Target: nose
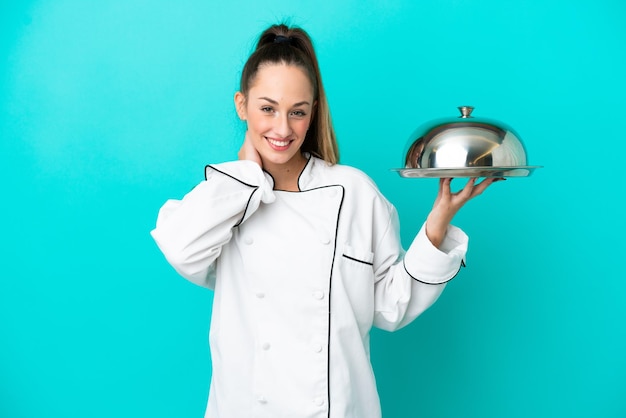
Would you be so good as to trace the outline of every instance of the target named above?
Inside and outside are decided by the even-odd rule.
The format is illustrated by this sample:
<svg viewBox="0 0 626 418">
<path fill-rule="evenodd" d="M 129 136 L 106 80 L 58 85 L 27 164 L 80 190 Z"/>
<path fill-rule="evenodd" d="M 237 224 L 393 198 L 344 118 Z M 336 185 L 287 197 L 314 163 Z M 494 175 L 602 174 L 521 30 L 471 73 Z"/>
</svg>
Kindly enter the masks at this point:
<svg viewBox="0 0 626 418">
<path fill-rule="evenodd" d="M 275 120 L 274 127 L 274 132 L 282 138 L 285 138 L 291 135 L 292 131 L 288 114 L 278 114 Z"/>
</svg>

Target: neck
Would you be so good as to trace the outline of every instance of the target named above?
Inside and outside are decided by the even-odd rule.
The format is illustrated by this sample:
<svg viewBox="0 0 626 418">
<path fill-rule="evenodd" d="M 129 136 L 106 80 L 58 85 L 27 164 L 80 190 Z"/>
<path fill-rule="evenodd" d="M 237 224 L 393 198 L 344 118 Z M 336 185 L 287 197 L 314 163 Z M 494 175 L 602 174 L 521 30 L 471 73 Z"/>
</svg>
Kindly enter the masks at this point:
<svg viewBox="0 0 626 418">
<path fill-rule="evenodd" d="M 297 154 L 292 160 L 285 164 L 280 164 L 276 165 L 269 163 L 263 163 L 263 168 L 273 177 L 274 183 L 274 190 L 299 191 L 298 183 L 298 179 L 308 160 L 301 154 Z"/>
</svg>

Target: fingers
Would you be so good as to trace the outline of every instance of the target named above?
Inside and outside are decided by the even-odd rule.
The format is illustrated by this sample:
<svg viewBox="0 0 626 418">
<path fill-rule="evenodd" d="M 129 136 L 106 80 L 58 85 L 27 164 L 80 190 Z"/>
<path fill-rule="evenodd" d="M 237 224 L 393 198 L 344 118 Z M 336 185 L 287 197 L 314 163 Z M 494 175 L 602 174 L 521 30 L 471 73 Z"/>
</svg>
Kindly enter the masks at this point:
<svg viewBox="0 0 626 418">
<path fill-rule="evenodd" d="M 471 196 L 472 198 L 481 194 L 492 184 L 499 181 L 503 181 L 507 179 L 503 178 L 486 178 L 481 182 L 477 185 L 475 186 Z"/>
<path fill-rule="evenodd" d="M 478 178 L 470 178 L 462 189 L 452 194 L 450 185 L 452 180 L 451 178 L 439 178 L 439 192 L 427 221 L 431 227 L 431 234 L 428 234 L 432 242 L 433 237 L 430 235 L 437 236 L 435 231 L 442 230 L 442 225 L 444 226 L 443 230 L 445 231 L 445 225 L 449 224 L 457 212 L 471 199 L 483 193 L 485 189 L 495 182 L 505 180 L 504 178 L 488 178 L 476 184 Z M 438 228 L 432 231 L 433 224 Z"/>
<path fill-rule="evenodd" d="M 249 135 L 248 131 L 246 131 L 245 138 L 241 147 L 238 153 L 238 158 L 241 160 L 248 160 L 258 163 L 262 168 L 262 162 L 261 158 L 252 141 Z"/>
<path fill-rule="evenodd" d="M 488 178 L 483 180 L 479 183 L 473 186 L 469 197 L 470 199 L 475 197 L 479 195 L 493 182 L 493 178 Z"/>
<path fill-rule="evenodd" d="M 439 192 L 435 204 L 440 203 L 449 204 L 460 207 L 464 205 L 469 200 L 483 193 L 489 186 L 495 182 L 505 180 L 505 178 L 486 178 L 477 184 L 476 183 L 478 179 L 474 177 L 469 179 L 463 188 L 455 193 L 451 192 L 451 184 L 452 178 L 439 178 Z"/>
<path fill-rule="evenodd" d="M 470 178 L 462 189 L 457 192 L 450 195 L 457 198 L 463 202 L 465 202 L 483 193 L 489 186 L 495 182 L 500 181 L 507 180 L 504 178 L 486 178 L 477 184 L 476 185 L 477 178 Z"/>
<path fill-rule="evenodd" d="M 460 196 L 464 198 L 464 200 L 469 200 L 473 195 L 475 188 L 476 188 L 475 183 L 477 179 L 478 178 L 470 178 L 465 185 L 458 193 Z"/>
<path fill-rule="evenodd" d="M 452 194 L 450 185 L 451 185 L 452 178 L 440 178 L 439 183 L 439 194 L 444 198 L 449 198 Z"/>
</svg>

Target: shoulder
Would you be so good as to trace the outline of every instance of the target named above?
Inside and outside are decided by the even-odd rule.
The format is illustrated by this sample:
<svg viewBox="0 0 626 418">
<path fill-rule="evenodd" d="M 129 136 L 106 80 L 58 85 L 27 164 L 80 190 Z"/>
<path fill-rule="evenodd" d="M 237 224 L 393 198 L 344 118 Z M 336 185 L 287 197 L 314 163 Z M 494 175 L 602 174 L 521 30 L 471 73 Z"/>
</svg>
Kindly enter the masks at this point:
<svg viewBox="0 0 626 418">
<path fill-rule="evenodd" d="M 360 188 L 374 192 L 379 193 L 378 188 L 373 180 L 365 173 L 359 169 L 348 165 L 336 164 L 331 165 L 322 160 L 316 158 L 314 161 L 315 170 L 323 173 L 323 176 L 328 183 L 334 183 L 348 187 L 355 187 Z"/>
<path fill-rule="evenodd" d="M 359 202 L 364 205 L 367 202 L 376 206 L 382 206 L 385 210 L 389 210 L 393 207 L 381 192 L 376 184 L 366 173 L 359 169 L 352 166 L 339 164 L 330 165 L 322 160 L 316 159 L 314 162 L 315 166 L 312 170 L 317 172 L 316 178 L 322 182 L 317 185 L 338 185 L 343 187 L 345 196 L 347 202 Z"/>
</svg>

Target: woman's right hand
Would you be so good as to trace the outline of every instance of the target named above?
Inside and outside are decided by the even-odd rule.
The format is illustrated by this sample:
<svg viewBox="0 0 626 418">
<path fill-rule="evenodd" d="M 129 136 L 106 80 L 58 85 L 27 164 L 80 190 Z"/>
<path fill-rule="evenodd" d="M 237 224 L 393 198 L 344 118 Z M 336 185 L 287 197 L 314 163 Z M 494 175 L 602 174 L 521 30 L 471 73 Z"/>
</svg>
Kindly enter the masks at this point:
<svg viewBox="0 0 626 418">
<path fill-rule="evenodd" d="M 476 178 L 469 179 L 464 188 L 453 194 L 450 185 L 452 178 L 441 178 L 439 182 L 439 192 L 432 209 L 427 218 L 426 225 L 426 234 L 435 247 L 439 247 L 445 237 L 448 226 L 457 212 L 471 199 L 483 193 L 488 186 L 497 181 L 506 180 L 503 178 L 487 178 L 476 185 Z"/>
<path fill-rule="evenodd" d="M 248 160 L 256 162 L 260 167 L 263 167 L 262 161 L 260 156 L 258 152 L 254 146 L 250 138 L 248 131 L 246 131 L 245 139 L 238 153 L 239 160 Z"/>
</svg>

